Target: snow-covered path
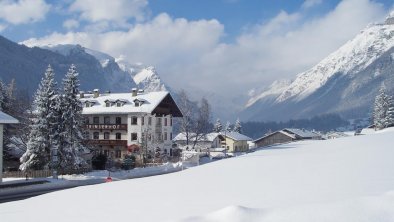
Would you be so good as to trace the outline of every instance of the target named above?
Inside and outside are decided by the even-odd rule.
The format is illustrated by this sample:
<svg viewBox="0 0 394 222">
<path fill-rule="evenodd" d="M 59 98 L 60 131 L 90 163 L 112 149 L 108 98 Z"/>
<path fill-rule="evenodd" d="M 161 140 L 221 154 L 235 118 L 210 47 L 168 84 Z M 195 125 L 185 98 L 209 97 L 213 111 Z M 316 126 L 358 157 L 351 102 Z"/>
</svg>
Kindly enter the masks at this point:
<svg viewBox="0 0 394 222">
<path fill-rule="evenodd" d="M 324 141 L 307 141 L 277 146 L 242 156 L 215 162 L 186 170 L 178 173 L 78 188 L 52 193 L 22 201 L 0 205 L 1 221 L 25 221 L 22 215 L 28 215 L 29 221 L 105 221 L 130 220 L 142 222 L 149 221 L 293 221 L 394 221 L 394 150 L 392 146 L 393 130 L 377 134 Z"/>
</svg>

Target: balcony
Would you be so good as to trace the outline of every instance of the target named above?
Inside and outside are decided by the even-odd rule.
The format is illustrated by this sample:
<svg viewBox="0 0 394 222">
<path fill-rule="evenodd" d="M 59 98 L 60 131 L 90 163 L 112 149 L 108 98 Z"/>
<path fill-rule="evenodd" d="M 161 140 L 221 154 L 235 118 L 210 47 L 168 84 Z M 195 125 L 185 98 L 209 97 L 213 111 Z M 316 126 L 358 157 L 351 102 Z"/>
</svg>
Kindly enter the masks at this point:
<svg viewBox="0 0 394 222">
<path fill-rule="evenodd" d="M 127 145 L 127 140 L 89 140 L 86 142 L 90 145 L 95 145 L 112 146 L 122 146 L 126 147 Z"/>
<path fill-rule="evenodd" d="M 85 129 L 94 130 L 127 130 L 127 124 L 86 124 L 85 127 Z"/>
</svg>

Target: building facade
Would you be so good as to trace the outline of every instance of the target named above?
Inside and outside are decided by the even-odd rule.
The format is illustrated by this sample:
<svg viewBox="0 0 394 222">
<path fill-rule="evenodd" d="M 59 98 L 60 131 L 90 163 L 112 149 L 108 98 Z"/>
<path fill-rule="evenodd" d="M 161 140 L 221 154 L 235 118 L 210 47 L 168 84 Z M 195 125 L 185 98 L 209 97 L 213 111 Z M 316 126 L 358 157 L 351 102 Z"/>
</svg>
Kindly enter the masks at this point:
<svg viewBox="0 0 394 222">
<path fill-rule="evenodd" d="M 3 133 L 4 125 L 7 124 L 15 124 L 20 122 L 16 119 L 0 111 L 0 183 L 2 182 L 3 164 Z"/>
<path fill-rule="evenodd" d="M 245 135 L 235 132 L 222 132 L 220 133 L 224 138 L 223 142 L 222 140 L 221 142 L 221 146 L 222 148 L 226 148 L 227 152 L 235 153 L 240 152 L 245 152 L 249 150 L 249 145 L 248 141 L 252 141 L 253 140 Z"/>
<path fill-rule="evenodd" d="M 86 139 L 88 138 L 87 144 L 97 152 L 103 153 L 114 160 L 120 160 L 130 153 L 143 152 L 154 155 L 156 153 L 172 155 L 172 136 L 173 118 L 178 117 L 182 117 L 182 114 L 168 91 L 146 93 L 133 89 L 132 93 L 106 93 L 102 94 L 97 90 L 90 94 L 80 93 L 80 99 L 83 105 L 83 114 L 85 118 Z"/>
</svg>

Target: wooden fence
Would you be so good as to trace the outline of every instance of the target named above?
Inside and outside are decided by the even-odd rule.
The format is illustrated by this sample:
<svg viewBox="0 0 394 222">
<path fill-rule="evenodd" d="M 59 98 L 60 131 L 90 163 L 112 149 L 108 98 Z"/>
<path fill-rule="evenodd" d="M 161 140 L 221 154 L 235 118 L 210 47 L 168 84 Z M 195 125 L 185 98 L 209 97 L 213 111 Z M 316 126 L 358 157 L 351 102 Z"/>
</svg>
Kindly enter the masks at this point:
<svg viewBox="0 0 394 222">
<path fill-rule="evenodd" d="M 25 178 L 26 176 L 30 178 L 34 178 L 51 177 L 52 175 L 52 170 L 36 170 L 32 171 L 25 171 L 27 172 L 21 171 L 17 171 L 3 172 L 3 178 Z M 63 175 L 82 174 L 93 171 L 89 168 L 82 168 L 84 169 L 70 170 L 58 170 L 58 175 Z"/>
</svg>

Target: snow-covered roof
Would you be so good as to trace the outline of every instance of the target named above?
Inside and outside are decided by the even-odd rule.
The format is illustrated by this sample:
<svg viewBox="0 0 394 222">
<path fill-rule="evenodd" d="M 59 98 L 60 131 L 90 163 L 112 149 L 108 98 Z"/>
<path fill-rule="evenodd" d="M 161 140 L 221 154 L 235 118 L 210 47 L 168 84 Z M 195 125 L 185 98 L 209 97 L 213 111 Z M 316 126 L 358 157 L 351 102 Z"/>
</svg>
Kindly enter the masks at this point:
<svg viewBox="0 0 394 222">
<path fill-rule="evenodd" d="M 296 139 L 295 135 L 282 130 L 278 131 L 276 131 L 272 133 L 267 134 L 253 141 L 254 143 L 255 141 L 255 143 L 259 141 L 275 134 L 280 133 L 285 135 L 293 139 Z"/>
<path fill-rule="evenodd" d="M 240 133 L 236 132 L 221 132 L 220 134 L 224 136 L 228 137 L 234 140 L 239 141 L 245 140 L 246 141 L 250 141 L 254 140 L 249 137 Z"/>
<path fill-rule="evenodd" d="M 92 101 L 96 102 L 90 107 L 83 107 L 83 111 L 82 114 L 117 114 L 140 113 L 152 113 L 166 98 L 171 97 L 168 91 L 160 91 L 158 92 L 152 92 L 140 94 L 133 96 L 132 93 L 110 93 L 100 94 L 98 97 L 94 98 L 94 94 L 85 94 L 84 98 L 80 98 L 80 102 Z M 181 116 L 180 110 L 176 105 L 172 98 L 170 98 L 169 101 L 173 105 L 172 108 L 177 114 L 173 116 Z M 109 101 L 120 101 L 124 104 L 122 106 L 118 106 L 114 105 L 107 107 L 105 103 Z M 135 104 L 136 100 L 145 102 L 141 103 Z"/>
<path fill-rule="evenodd" d="M 205 141 L 212 142 L 221 134 L 217 133 L 210 133 L 208 134 L 207 134 L 198 139 L 199 142 L 203 142 Z M 182 133 L 180 133 L 174 137 L 173 141 L 186 141 L 186 135 L 183 131 Z M 194 140 L 195 138 L 195 133 L 190 133 L 190 140 Z"/>
<path fill-rule="evenodd" d="M 14 124 L 19 123 L 19 121 L 13 117 L 0 111 L 0 124 Z"/>
<path fill-rule="evenodd" d="M 316 133 L 306 130 L 302 129 L 288 128 L 284 129 L 282 131 L 297 135 L 300 137 L 305 138 L 319 137 L 320 135 Z"/>
</svg>

